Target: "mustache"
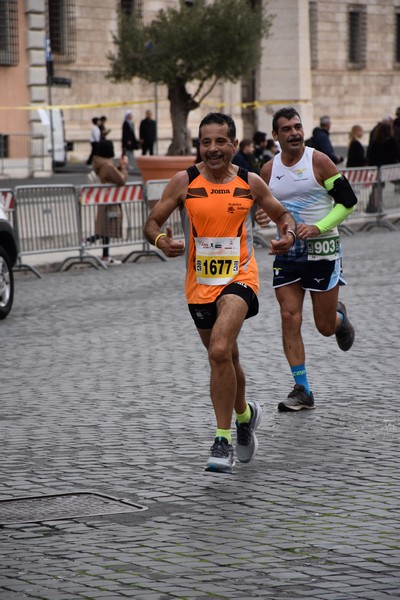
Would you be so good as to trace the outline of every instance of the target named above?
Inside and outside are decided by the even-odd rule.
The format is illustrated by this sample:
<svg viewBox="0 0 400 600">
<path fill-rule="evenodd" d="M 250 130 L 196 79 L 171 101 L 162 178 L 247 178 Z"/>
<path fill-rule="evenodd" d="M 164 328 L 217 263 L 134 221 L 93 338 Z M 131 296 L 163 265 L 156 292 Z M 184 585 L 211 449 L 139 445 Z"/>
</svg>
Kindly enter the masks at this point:
<svg viewBox="0 0 400 600">
<path fill-rule="evenodd" d="M 303 140 L 302 136 L 294 136 L 287 139 L 288 142 L 295 141 L 301 141 Z"/>
</svg>

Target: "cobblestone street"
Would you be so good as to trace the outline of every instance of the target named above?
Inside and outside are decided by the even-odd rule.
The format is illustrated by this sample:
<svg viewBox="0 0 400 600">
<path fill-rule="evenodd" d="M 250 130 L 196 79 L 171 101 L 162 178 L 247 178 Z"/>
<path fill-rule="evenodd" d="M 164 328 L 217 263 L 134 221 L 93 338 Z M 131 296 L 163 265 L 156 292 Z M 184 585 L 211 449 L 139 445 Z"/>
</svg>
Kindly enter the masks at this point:
<svg viewBox="0 0 400 600">
<path fill-rule="evenodd" d="M 77 492 L 100 494 L 146 507 L 144 511 L 125 508 L 110 514 L 91 514 L 90 503 L 79 514 L 60 520 L 26 511 L 0 528 L 0 599 L 80 600 L 116 600 L 127 598 L 142 600 L 253 600 L 379 600 L 400 598 L 400 418 L 397 412 L 399 385 L 400 233 L 377 229 L 343 237 L 344 271 L 348 286 L 340 291 L 357 334 L 352 351 L 341 353 L 334 338 L 325 339 L 316 332 L 312 319 L 310 298 L 306 297 L 303 328 L 309 377 L 317 410 L 298 413 L 277 413 L 277 403 L 286 397 L 293 383 L 282 349 L 279 310 L 271 287 L 272 259 L 263 248 L 256 250 L 260 272 L 260 315 L 245 322 L 239 341 L 242 363 L 247 374 L 247 397 L 261 402 L 264 417 L 258 432 L 259 452 L 249 465 L 237 463 L 233 475 L 212 474 L 203 471 L 216 428 L 208 392 L 210 367 L 186 306 L 184 294 L 184 258 L 162 262 L 155 257 L 101 271 L 82 267 L 60 273 L 44 273 L 42 280 L 29 273 L 16 273 L 16 297 L 11 315 L 0 323 L 2 346 L 0 426 L 1 437 L 0 500 Z M 0 523 L 5 515 L 0 502 Z"/>
</svg>

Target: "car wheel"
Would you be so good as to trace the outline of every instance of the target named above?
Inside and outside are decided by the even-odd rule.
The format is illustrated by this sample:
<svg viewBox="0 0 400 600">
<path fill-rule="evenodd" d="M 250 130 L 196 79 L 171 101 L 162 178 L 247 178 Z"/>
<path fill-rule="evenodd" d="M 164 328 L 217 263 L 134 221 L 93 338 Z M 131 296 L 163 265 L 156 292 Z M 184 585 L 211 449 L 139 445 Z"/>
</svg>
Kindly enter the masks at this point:
<svg viewBox="0 0 400 600">
<path fill-rule="evenodd" d="M 6 318 L 12 307 L 14 295 L 14 280 L 9 258 L 7 253 L 4 248 L 0 246 L 0 319 Z"/>
</svg>

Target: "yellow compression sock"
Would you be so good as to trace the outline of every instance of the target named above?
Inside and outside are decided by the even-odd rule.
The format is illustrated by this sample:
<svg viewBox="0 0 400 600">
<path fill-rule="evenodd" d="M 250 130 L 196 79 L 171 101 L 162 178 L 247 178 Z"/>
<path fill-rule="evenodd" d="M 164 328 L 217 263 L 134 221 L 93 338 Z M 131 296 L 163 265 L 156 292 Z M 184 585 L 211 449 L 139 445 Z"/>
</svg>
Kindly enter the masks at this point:
<svg viewBox="0 0 400 600">
<path fill-rule="evenodd" d="M 236 418 L 239 424 L 240 423 L 247 423 L 250 421 L 251 417 L 251 410 L 249 404 L 247 403 L 246 409 L 244 413 L 240 414 L 236 413 Z"/>
<path fill-rule="evenodd" d="M 216 437 L 221 437 L 225 438 L 228 442 L 230 445 L 231 443 L 231 430 L 229 430 L 221 429 L 217 428 L 216 433 Z"/>
</svg>

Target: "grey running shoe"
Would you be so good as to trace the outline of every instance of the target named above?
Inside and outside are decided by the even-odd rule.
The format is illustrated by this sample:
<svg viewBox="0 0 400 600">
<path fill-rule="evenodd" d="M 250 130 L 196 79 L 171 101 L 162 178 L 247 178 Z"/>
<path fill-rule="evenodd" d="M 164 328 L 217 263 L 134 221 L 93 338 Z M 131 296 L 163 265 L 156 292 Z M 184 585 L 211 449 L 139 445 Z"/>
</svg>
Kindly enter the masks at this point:
<svg viewBox="0 0 400 600">
<path fill-rule="evenodd" d="M 296 384 L 293 389 L 290 393 L 285 401 L 278 404 L 278 411 L 283 412 L 298 411 L 304 409 L 314 409 L 314 398 L 312 392 L 308 394 L 305 389 L 303 385 Z"/>
<path fill-rule="evenodd" d="M 250 401 L 248 402 L 251 412 L 251 420 L 247 423 L 239 423 L 236 421 L 237 434 L 236 455 L 239 461 L 243 463 L 249 463 L 254 457 L 258 448 L 258 441 L 255 432 L 261 421 L 262 413 L 261 405 L 254 401 Z"/>
<path fill-rule="evenodd" d="M 355 336 L 355 330 L 349 320 L 347 316 L 347 311 L 345 305 L 339 301 L 337 308 L 338 312 L 342 313 L 344 317 L 342 324 L 339 329 L 336 333 L 336 337 L 337 343 L 339 347 L 342 351 L 348 351 L 352 346 L 354 342 Z"/>
<path fill-rule="evenodd" d="M 224 437 L 216 437 L 213 445 L 211 448 L 211 453 L 207 462 L 206 471 L 227 473 L 231 473 L 234 465 L 234 461 L 233 448 Z"/>
</svg>

